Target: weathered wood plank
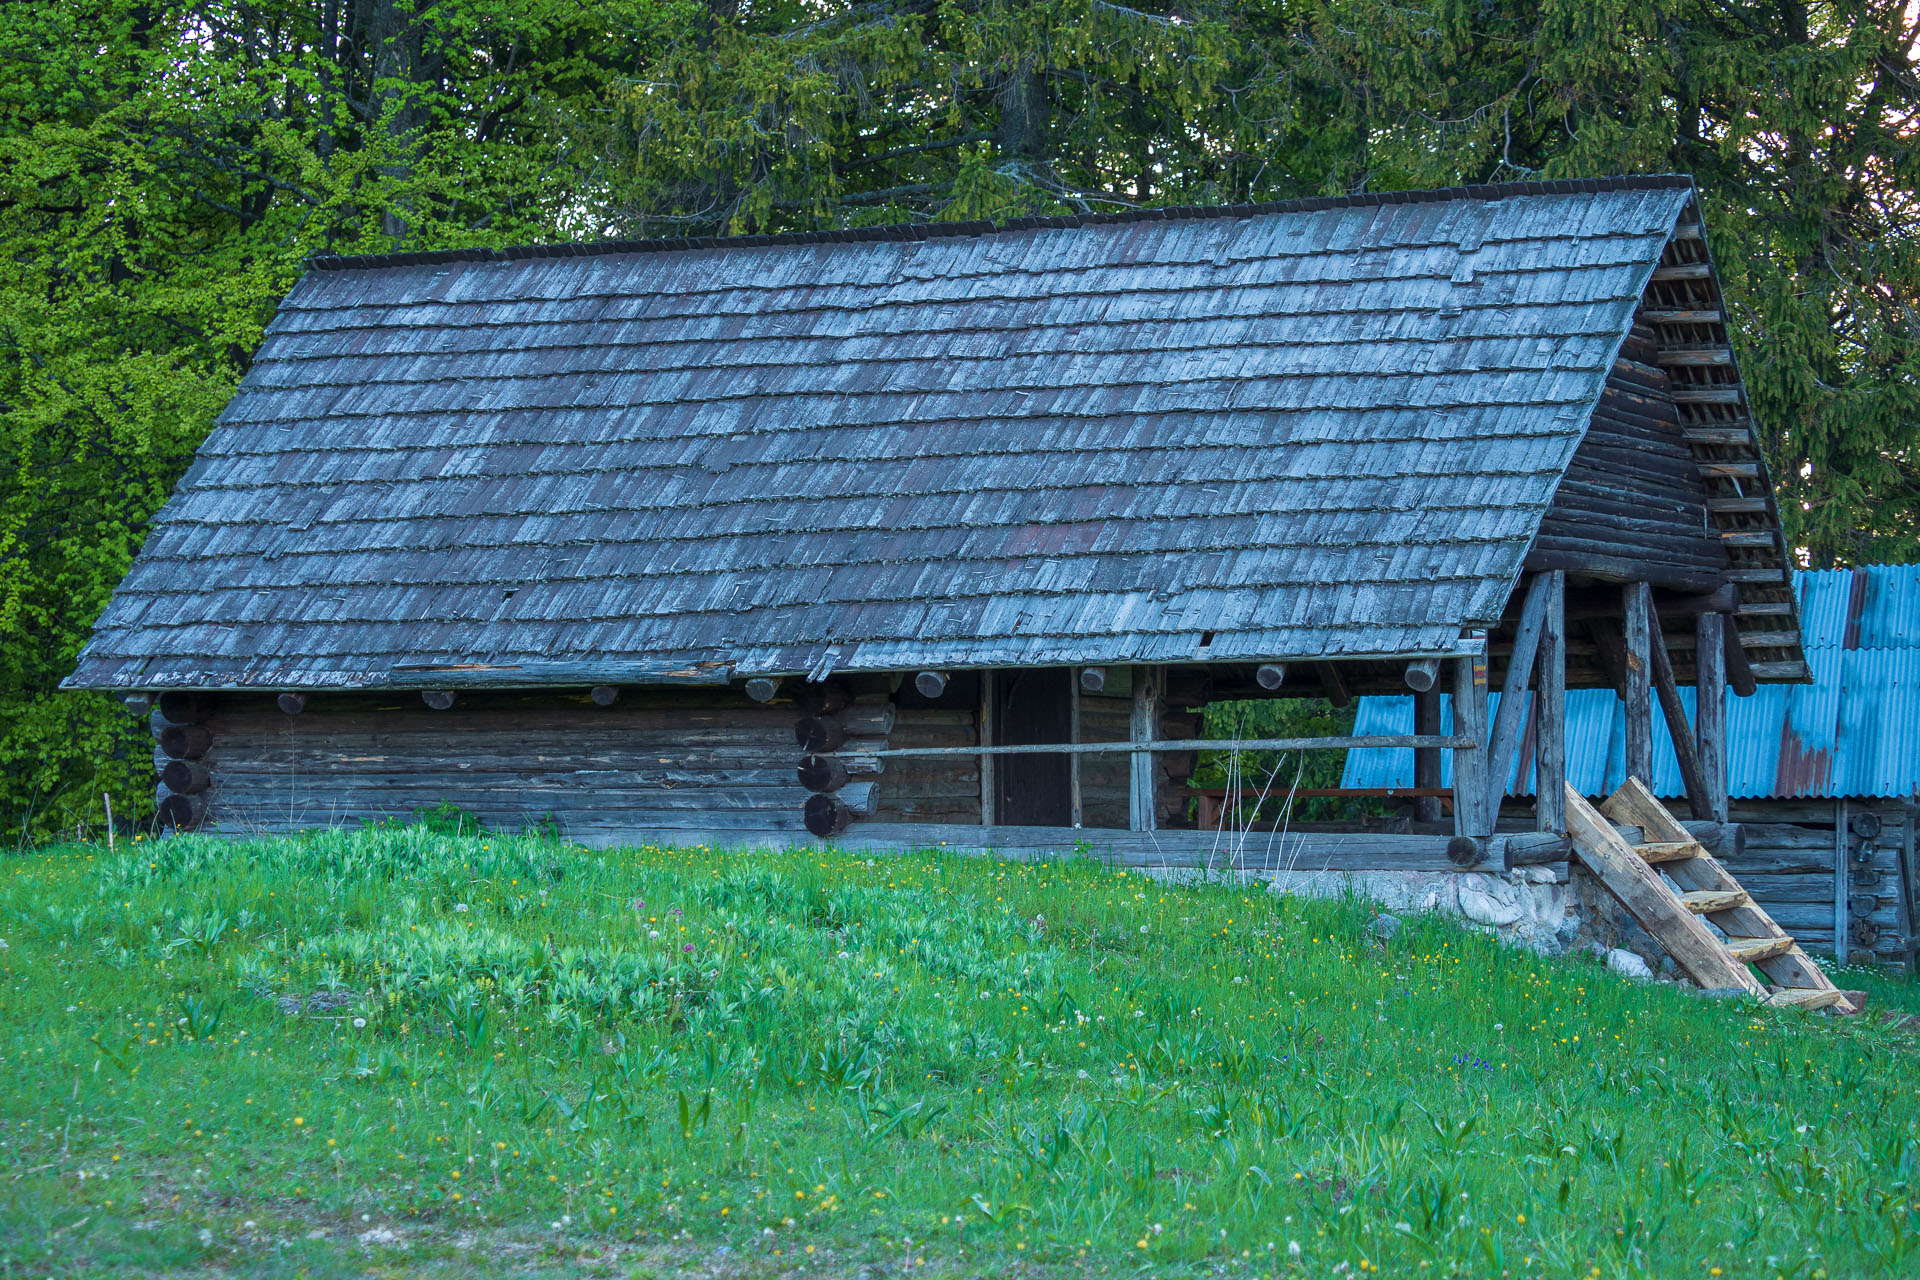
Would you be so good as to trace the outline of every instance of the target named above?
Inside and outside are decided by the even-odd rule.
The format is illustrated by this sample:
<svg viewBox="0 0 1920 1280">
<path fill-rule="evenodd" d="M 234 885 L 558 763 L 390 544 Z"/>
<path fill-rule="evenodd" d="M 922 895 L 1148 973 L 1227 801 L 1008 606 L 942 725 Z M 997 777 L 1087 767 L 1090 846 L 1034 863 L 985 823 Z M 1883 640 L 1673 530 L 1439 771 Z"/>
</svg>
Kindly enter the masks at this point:
<svg viewBox="0 0 1920 1280">
<path fill-rule="evenodd" d="M 1565 572 L 1554 570 L 1548 572 L 1550 594 L 1543 628 L 1543 648 L 1537 660 L 1539 671 L 1539 699 L 1536 717 L 1536 827 L 1541 831 L 1563 833 L 1566 829 L 1564 790 L 1566 773 L 1565 750 L 1566 711 L 1565 692 L 1566 658 Z"/>
<path fill-rule="evenodd" d="M 1651 609 L 1647 585 L 1643 582 L 1627 583 L 1623 589 L 1625 657 L 1624 669 L 1625 683 L 1625 766 L 1628 777 L 1650 782 L 1652 778 L 1651 696 L 1650 691 L 1650 633 Z"/>
</svg>

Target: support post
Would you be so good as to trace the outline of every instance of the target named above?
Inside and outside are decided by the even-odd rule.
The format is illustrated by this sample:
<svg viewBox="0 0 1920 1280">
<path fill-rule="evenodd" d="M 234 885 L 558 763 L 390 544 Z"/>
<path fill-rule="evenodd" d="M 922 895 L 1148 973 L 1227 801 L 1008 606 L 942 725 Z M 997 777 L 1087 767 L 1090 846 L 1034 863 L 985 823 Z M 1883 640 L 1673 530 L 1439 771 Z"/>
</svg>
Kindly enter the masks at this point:
<svg viewBox="0 0 1920 1280">
<path fill-rule="evenodd" d="M 1441 721 L 1441 691 L 1436 685 L 1414 695 L 1414 733 L 1421 736 L 1439 736 Z M 1439 748 L 1414 748 L 1414 786 L 1418 789 L 1439 789 L 1442 784 L 1442 756 Z M 1437 796 L 1416 797 L 1414 808 L 1415 818 L 1421 822 L 1439 822 L 1442 816 L 1441 799 Z"/>
<path fill-rule="evenodd" d="M 1070 820 L 1073 828 L 1078 829 L 1083 826 L 1083 802 L 1081 754 L 1075 752 L 1069 756 L 1070 774 Z M 1081 707 L 1082 671 L 1070 672 L 1069 688 L 1070 694 L 1070 742 L 1077 745 L 1081 740 Z"/>
<path fill-rule="evenodd" d="M 1649 612 L 1649 655 L 1654 687 L 1682 777 L 1691 817 L 1697 820 L 1712 820 L 1712 809 L 1695 748 L 1692 726 L 1688 723 L 1657 614 Z"/>
<path fill-rule="evenodd" d="M 981 673 L 981 706 L 979 714 L 979 745 L 985 747 L 995 745 L 995 707 L 997 692 L 997 672 L 989 668 Z M 991 827 L 997 823 L 997 796 L 996 757 L 990 753 L 978 756 L 982 825 Z"/>
<path fill-rule="evenodd" d="M 1130 725 L 1130 742 L 1147 744 L 1157 738 L 1162 669 L 1154 666 L 1134 666 L 1133 671 L 1133 695 Z M 1157 825 L 1155 773 L 1154 758 L 1150 752 L 1136 751 L 1130 755 L 1130 828 L 1135 831 L 1154 831 Z"/>
<path fill-rule="evenodd" d="M 1488 758 L 1488 811 L 1496 820 L 1501 801 L 1505 794 L 1507 776 L 1517 752 L 1525 718 L 1526 697 L 1551 595 L 1551 584 L 1546 573 L 1536 573 L 1531 581 L 1516 627 L 1504 680 L 1497 718 L 1490 735 Z"/>
<path fill-rule="evenodd" d="M 1481 652 L 1454 658 L 1454 735 L 1469 738 L 1474 745 L 1453 748 L 1455 834 L 1475 837 L 1491 835 L 1494 827 L 1488 811 L 1489 782 L 1488 775 L 1487 664 L 1483 636 Z"/>
<path fill-rule="evenodd" d="M 1536 827 L 1541 832 L 1566 833 L 1565 781 L 1566 777 L 1565 742 L 1566 710 L 1565 690 L 1566 634 L 1564 570 L 1549 571 L 1549 593 L 1540 654 L 1536 719 L 1535 773 Z"/>
<path fill-rule="evenodd" d="M 1647 583 L 1628 583 L 1623 589 L 1625 620 L 1625 769 L 1627 777 L 1639 779 L 1652 791 L 1650 627 L 1651 601 Z"/>
<path fill-rule="evenodd" d="M 1729 820 L 1728 763 L 1726 732 L 1726 674 L 1724 644 L 1724 615 L 1716 611 L 1700 614 L 1696 624 L 1696 704 L 1695 723 L 1696 753 L 1713 820 L 1724 823 Z"/>
<path fill-rule="evenodd" d="M 1849 963 L 1851 914 L 1849 896 L 1850 867 L 1849 848 L 1850 841 L 1848 803 L 1844 798 L 1835 801 L 1834 874 L 1834 953 L 1837 962 L 1843 965 Z"/>
</svg>

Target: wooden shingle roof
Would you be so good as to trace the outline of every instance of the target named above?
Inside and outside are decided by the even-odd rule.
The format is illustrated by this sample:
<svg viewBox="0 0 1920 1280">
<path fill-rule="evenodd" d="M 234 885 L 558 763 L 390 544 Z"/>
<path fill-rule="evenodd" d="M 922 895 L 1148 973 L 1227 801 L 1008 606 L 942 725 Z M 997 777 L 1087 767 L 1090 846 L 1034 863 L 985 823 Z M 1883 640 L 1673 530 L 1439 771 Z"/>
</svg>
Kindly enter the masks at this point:
<svg viewBox="0 0 1920 1280">
<path fill-rule="evenodd" d="M 286 299 L 254 363 L 101 619 L 70 686 L 377 687 L 402 669 L 459 663 L 537 669 L 770 672 L 1447 654 L 1498 617 L 1692 188 L 1684 178 L 1538 184 L 1012 224 L 318 262 Z"/>
</svg>

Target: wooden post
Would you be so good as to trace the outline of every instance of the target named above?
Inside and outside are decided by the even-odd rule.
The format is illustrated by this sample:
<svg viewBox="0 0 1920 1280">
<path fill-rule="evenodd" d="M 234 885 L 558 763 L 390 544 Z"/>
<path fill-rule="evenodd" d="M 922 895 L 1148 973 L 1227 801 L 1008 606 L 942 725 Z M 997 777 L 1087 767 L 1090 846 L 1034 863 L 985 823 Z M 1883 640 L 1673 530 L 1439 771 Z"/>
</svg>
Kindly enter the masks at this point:
<svg viewBox="0 0 1920 1280">
<path fill-rule="evenodd" d="M 1070 774 L 1070 819 L 1072 827 L 1077 829 L 1083 826 L 1083 801 L 1081 753 L 1073 753 L 1069 756 Z M 1070 711 L 1070 742 L 1077 745 L 1081 740 L 1081 694 L 1084 672 L 1075 671 L 1069 673 Z"/>
<path fill-rule="evenodd" d="M 1538 658 L 1539 673 L 1536 718 L 1536 828 L 1543 832 L 1566 832 L 1565 781 L 1566 773 L 1565 750 L 1566 707 L 1565 702 L 1566 629 L 1565 608 L 1565 572 L 1557 570 L 1549 572 L 1550 584 L 1541 651 Z"/>
<path fill-rule="evenodd" d="M 1526 697 L 1553 589 L 1546 573 L 1537 573 L 1531 581 L 1516 628 L 1506 670 L 1496 722 L 1491 731 L 1487 756 L 1489 813 L 1496 821 L 1501 801 L 1505 794 L 1507 776 L 1517 752 L 1525 718 Z"/>
<path fill-rule="evenodd" d="M 1625 767 L 1628 778 L 1639 778 L 1649 789 L 1653 790 L 1652 769 L 1650 662 L 1650 590 L 1644 582 L 1627 583 L 1623 590 L 1625 618 Z"/>
<path fill-rule="evenodd" d="M 1136 743 L 1153 742 L 1157 737 L 1162 669 L 1154 666 L 1134 666 L 1133 671 L 1133 691 L 1129 741 Z M 1156 803 L 1157 799 L 1156 776 L 1153 756 L 1150 752 L 1136 751 L 1130 755 L 1130 829 L 1137 831 L 1154 831 L 1157 825 Z"/>
<path fill-rule="evenodd" d="M 1850 907 L 1849 894 L 1849 818 L 1847 801 L 1843 798 L 1835 801 L 1834 878 L 1834 953 L 1837 962 L 1843 965 L 1849 962 Z"/>
<path fill-rule="evenodd" d="M 1694 745 L 1693 728 L 1688 724 L 1657 613 L 1649 611 L 1649 655 L 1654 687 L 1682 777 L 1691 817 L 1697 820 L 1712 820 L 1712 809 Z"/>
<path fill-rule="evenodd" d="M 1729 818 L 1728 760 L 1726 736 L 1726 674 L 1724 644 L 1724 615 L 1716 611 L 1700 614 L 1696 624 L 1696 702 L 1695 725 L 1696 753 L 1713 820 L 1725 823 Z"/>
<path fill-rule="evenodd" d="M 1454 823 L 1456 836 L 1491 836 L 1494 825 L 1487 811 L 1489 792 L 1488 769 L 1487 668 L 1483 637 L 1481 652 L 1454 658 L 1454 735 L 1470 738 L 1475 745 L 1454 748 Z"/>
<path fill-rule="evenodd" d="M 1441 730 L 1441 692 L 1437 685 L 1414 695 L 1414 733 L 1423 736 L 1438 736 Z M 1414 748 L 1414 786 L 1418 789 L 1438 789 L 1442 784 L 1442 758 L 1439 748 Z M 1416 820 L 1422 822 L 1439 822 L 1443 813 L 1439 796 L 1422 796 L 1415 799 L 1414 810 Z"/>
<path fill-rule="evenodd" d="M 995 728 L 995 704 L 997 689 L 997 672 L 988 668 L 981 673 L 981 706 L 979 714 L 979 746 L 994 746 Z M 995 755 L 983 754 L 978 757 L 981 801 L 981 823 L 985 826 L 995 826 L 997 815 L 997 780 L 995 770 Z"/>
</svg>

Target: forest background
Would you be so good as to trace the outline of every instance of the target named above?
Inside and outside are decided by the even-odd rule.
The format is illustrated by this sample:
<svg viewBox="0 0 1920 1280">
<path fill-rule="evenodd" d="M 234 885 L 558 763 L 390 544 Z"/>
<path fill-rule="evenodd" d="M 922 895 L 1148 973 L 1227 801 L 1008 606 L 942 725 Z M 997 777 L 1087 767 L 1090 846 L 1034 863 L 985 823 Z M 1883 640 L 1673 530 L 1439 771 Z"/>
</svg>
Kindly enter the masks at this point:
<svg viewBox="0 0 1920 1280">
<path fill-rule="evenodd" d="M 312 254 L 493 246 L 544 240 L 722 234 L 1232 202 L 1482 182 L 1678 171 L 1698 181 L 1742 364 L 1794 541 L 1814 567 L 1913 558 L 1920 549 L 1920 249 L 1915 193 L 1920 170 L 1920 6 L 1909 0 L 1806 4 L 1787 0 L 1253 0 L 1124 5 L 1097 0 L 315 0 L 169 4 L 115 0 L 46 0 L 0 7 L 0 832 L 24 842 L 99 822 L 103 792 L 130 821 L 152 808 L 147 730 L 111 699 L 56 689 L 166 496 L 244 373 L 274 307 Z"/>
</svg>

